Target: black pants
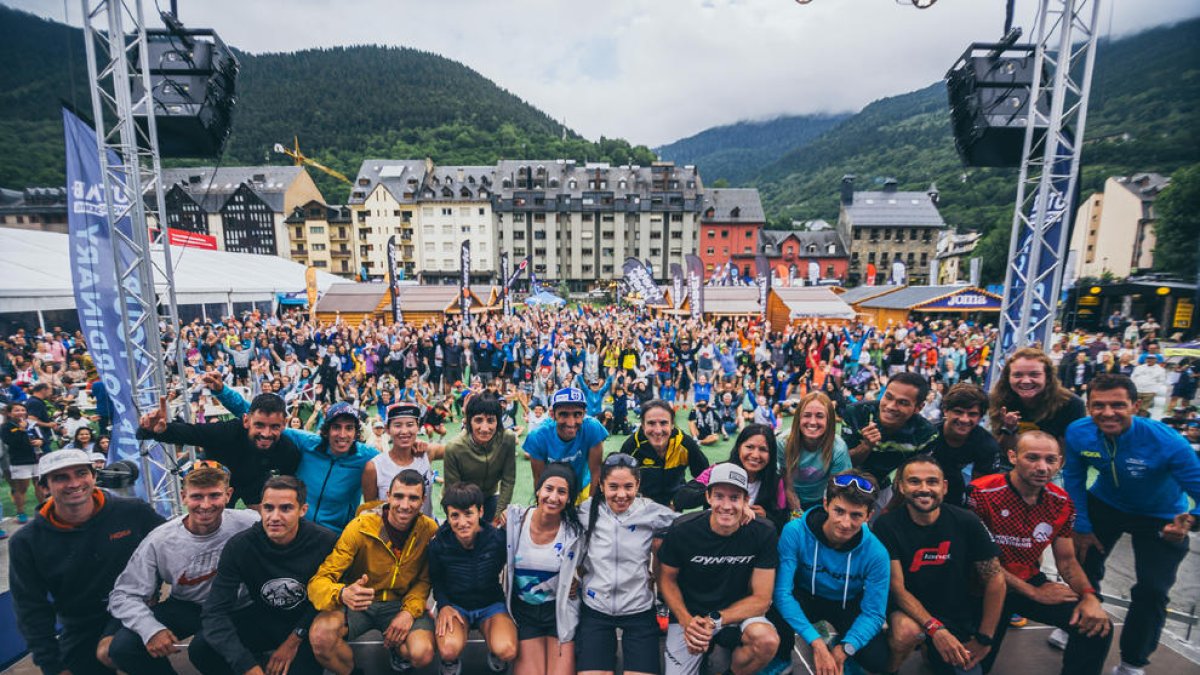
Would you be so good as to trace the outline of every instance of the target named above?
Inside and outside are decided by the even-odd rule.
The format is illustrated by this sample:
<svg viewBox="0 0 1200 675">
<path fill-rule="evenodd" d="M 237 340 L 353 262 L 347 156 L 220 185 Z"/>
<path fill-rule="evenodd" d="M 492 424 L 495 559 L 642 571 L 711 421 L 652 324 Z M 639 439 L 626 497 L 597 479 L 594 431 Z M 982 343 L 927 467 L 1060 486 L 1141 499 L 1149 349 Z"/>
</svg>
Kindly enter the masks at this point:
<svg viewBox="0 0 1200 675">
<path fill-rule="evenodd" d="M 119 624 L 106 616 L 93 621 L 86 621 L 65 625 L 58 638 L 60 651 L 64 665 L 74 675 L 112 675 L 112 670 L 101 664 L 96 657 L 97 645 L 102 638 L 114 634 Z"/>
<path fill-rule="evenodd" d="M 810 623 L 826 621 L 838 632 L 839 638 L 843 639 L 860 613 L 860 604 L 857 599 L 849 601 L 843 608 L 841 601 L 831 600 L 809 594 L 801 590 L 795 590 L 796 598 Z M 851 659 L 863 668 L 872 672 L 885 672 L 891 654 L 882 628 L 867 644 L 857 651 Z M 795 644 L 796 635 L 793 629 L 773 607 L 768 612 L 767 617 L 775 626 L 780 638 L 780 645 L 776 655 L 787 660 Z M 833 645 L 827 645 L 832 649 Z"/>
<path fill-rule="evenodd" d="M 113 662 L 123 671 L 133 674 L 170 674 L 176 672 L 167 658 L 157 658 L 150 656 L 141 637 L 135 632 L 126 627 L 122 627 L 115 634 L 109 649 L 109 655 Z M 182 640 L 194 634 L 199 629 L 201 604 L 169 598 L 151 608 L 155 619 L 171 631 L 177 638 Z"/>
<path fill-rule="evenodd" d="M 1125 513 L 1088 494 L 1089 515 L 1095 535 L 1105 549 L 1105 553 L 1090 549 L 1082 566 L 1093 586 L 1099 591 L 1105 574 L 1106 558 L 1123 534 L 1130 533 L 1134 557 L 1136 582 L 1130 591 L 1130 604 L 1120 639 L 1121 660 L 1131 666 L 1144 667 L 1157 646 L 1167 616 L 1168 594 L 1175 581 L 1178 568 L 1188 552 L 1189 540 L 1171 543 L 1161 538 L 1161 528 L 1170 521 L 1157 518 Z"/>
<path fill-rule="evenodd" d="M 271 652 L 278 648 L 290 634 L 288 626 L 281 626 L 255 608 L 250 607 L 232 614 L 238 638 L 247 650 L 257 655 L 267 654 L 267 659 L 260 658 L 260 665 L 265 664 Z M 204 633 L 200 632 L 193 639 L 188 648 L 188 658 L 195 669 L 204 675 L 236 675 L 231 666 L 225 659 L 206 639 Z M 306 637 L 301 643 L 288 670 L 289 675 L 321 675 L 323 669 L 315 659 L 309 642 Z"/>
<path fill-rule="evenodd" d="M 1111 631 L 1103 637 L 1088 637 L 1070 627 L 1070 620 L 1077 603 L 1071 602 L 1052 605 L 1041 604 L 1014 591 L 1009 590 L 994 637 L 993 647 L 982 663 L 984 672 L 989 672 L 1001 648 L 1003 640 L 1009 628 L 1007 617 L 1017 614 L 1041 623 L 1065 630 L 1071 635 L 1063 659 L 1062 675 L 1096 675 L 1101 673 L 1113 636 Z M 1048 582 L 1044 576 L 1040 575 L 1029 582 L 1036 587 Z"/>
</svg>

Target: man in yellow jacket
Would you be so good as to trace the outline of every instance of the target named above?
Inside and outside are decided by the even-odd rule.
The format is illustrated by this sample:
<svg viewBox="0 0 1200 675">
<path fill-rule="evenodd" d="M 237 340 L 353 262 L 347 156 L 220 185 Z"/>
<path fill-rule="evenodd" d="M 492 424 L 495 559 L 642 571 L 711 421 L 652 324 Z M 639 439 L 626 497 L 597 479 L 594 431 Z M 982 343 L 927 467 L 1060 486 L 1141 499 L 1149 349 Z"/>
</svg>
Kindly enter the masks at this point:
<svg viewBox="0 0 1200 675">
<path fill-rule="evenodd" d="M 323 667 L 339 675 L 349 675 L 354 668 L 353 653 L 347 643 L 373 628 L 382 631 L 385 646 L 390 650 L 393 671 L 404 672 L 428 665 L 434 657 L 433 622 L 425 607 L 430 590 L 427 548 L 437 529 L 435 521 L 421 513 L 425 484 L 423 476 L 415 470 L 405 469 L 392 479 L 384 504 L 361 513 L 348 524 L 335 546 L 308 585 L 309 599 L 320 613 L 313 623 L 309 639 L 316 659 Z"/>
</svg>

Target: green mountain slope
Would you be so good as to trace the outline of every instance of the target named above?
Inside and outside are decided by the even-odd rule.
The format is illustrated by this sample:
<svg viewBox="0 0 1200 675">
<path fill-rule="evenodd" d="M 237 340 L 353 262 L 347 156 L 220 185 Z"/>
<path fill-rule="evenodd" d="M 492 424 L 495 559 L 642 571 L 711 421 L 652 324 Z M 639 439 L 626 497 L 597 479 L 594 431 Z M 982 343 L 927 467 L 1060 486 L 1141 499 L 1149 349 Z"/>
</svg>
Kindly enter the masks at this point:
<svg viewBox="0 0 1200 675">
<path fill-rule="evenodd" d="M 803 147 L 850 116 L 847 114 L 784 116 L 764 121 L 742 121 L 735 124 L 711 128 L 694 135 L 654 149 L 663 159 L 686 165 L 696 165 L 708 184 L 722 178 L 734 184 L 740 184 L 754 177 L 761 168 L 774 162 L 788 152 Z"/>
<path fill-rule="evenodd" d="M 656 157 L 649 149 L 614 138 L 591 143 L 476 72 L 450 59 L 413 49 L 363 46 L 260 55 L 238 54 L 242 65 L 233 133 L 221 162 L 225 165 L 287 161 L 269 151 L 277 141 L 289 145 L 296 135 L 305 154 L 351 176 L 365 156 L 432 157 L 440 164 L 466 163 L 487 164 L 501 158 L 546 157 L 647 164 Z M 87 114 L 91 109 L 81 31 L 0 5 L 0 62 L 17 66 L 0 69 L 0 152 L 7 160 L 0 164 L 0 185 L 12 188 L 63 183 L 62 133 L 58 110 L 60 99 L 70 101 Z M 346 199 L 348 188 L 319 172 L 312 172 L 327 199 L 336 203 Z M 193 164 L 212 160 L 172 161 L 168 164 Z"/>
<path fill-rule="evenodd" d="M 801 149 L 794 150 L 763 170 L 749 183 L 759 187 L 768 216 L 776 223 L 788 223 L 792 218 L 837 217 L 839 181 L 844 174 L 857 174 L 859 185 L 869 185 L 888 176 L 899 179 L 902 189 L 924 190 L 934 181 L 941 190 L 941 212 L 950 225 L 986 231 L 983 247 L 985 280 L 1003 280 L 1015 191 L 1016 170 L 965 169 L 954 150 L 945 85 L 939 83 L 918 91 L 879 100 Z M 1200 158 L 1200 21 L 1194 20 L 1099 44 L 1082 161 L 1081 186 L 1085 195 L 1101 187 L 1105 177 L 1149 170 L 1167 174 Z"/>
</svg>

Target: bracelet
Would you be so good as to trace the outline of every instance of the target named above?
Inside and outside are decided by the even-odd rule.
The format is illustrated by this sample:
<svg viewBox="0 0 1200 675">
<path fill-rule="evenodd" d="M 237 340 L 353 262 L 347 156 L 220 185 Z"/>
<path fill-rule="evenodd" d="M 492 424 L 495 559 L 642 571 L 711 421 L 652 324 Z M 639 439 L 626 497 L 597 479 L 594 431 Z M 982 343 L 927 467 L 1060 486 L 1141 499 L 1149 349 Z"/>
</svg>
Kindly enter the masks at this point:
<svg viewBox="0 0 1200 675">
<path fill-rule="evenodd" d="M 931 618 L 924 624 L 923 629 L 926 635 L 931 637 L 939 630 L 943 629 L 944 625 L 937 618 Z"/>
<path fill-rule="evenodd" d="M 1097 591 L 1093 587 L 1089 586 L 1081 590 L 1080 593 L 1081 596 L 1088 595 L 1088 594 L 1097 595 Z"/>
</svg>

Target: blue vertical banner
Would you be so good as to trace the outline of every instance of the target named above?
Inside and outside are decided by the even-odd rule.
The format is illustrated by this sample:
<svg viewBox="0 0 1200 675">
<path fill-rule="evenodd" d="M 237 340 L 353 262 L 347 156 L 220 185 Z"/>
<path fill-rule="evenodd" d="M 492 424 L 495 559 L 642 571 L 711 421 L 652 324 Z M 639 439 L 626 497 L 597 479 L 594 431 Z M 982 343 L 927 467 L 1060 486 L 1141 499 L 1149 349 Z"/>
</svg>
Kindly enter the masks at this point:
<svg viewBox="0 0 1200 675">
<path fill-rule="evenodd" d="M 98 374 L 107 388 L 113 410 L 109 461 L 129 460 L 139 462 L 142 448 L 135 435 L 138 425 L 138 408 L 149 410 L 157 404 L 152 393 L 142 392 L 143 400 L 135 402 L 135 376 L 130 371 L 128 346 L 122 322 L 118 272 L 114 265 L 114 246 L 120 255 L 119 263 L 125 270 L 134 267 L 133 252 L 116 244 L 110 226 L 96 136 L 92 128 L 70 111 L 63 109 L 68 195 L 69 259 L 79 323 Z M 146 449 L 154 463 L 166 467 L 164 447 L 154 442 L 147 442 Z M 110 196 L 118 211 L 128 205 L 128 196 L 124 190 L 117 190 Z M 127 216 L 114 224 L 128 238 L 132 233 L 132 220 Z M 119 170 L 123 161 L 111 150 L 107 158 L 108 166 Z M 135 336 L 142 347 L 159 337 L 143 332 Z M 149 368 L 144 350 L 133 350 L 143 370 Z M 141 311 L 137 298 L 130 296 L 127 303 L 131 311 Z M 138 496 L 149 500 L 143 481 L 136 484 Z M 170 513 L 171 504 L 154 504 L 161 512 Z M 155 486 L 161 481 L 161 468 L 159 474 L 150 476 Z"/>
</svg>

